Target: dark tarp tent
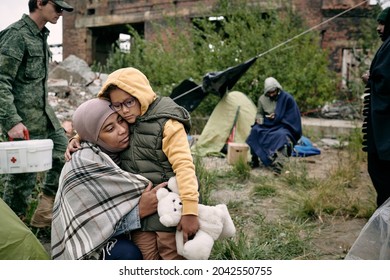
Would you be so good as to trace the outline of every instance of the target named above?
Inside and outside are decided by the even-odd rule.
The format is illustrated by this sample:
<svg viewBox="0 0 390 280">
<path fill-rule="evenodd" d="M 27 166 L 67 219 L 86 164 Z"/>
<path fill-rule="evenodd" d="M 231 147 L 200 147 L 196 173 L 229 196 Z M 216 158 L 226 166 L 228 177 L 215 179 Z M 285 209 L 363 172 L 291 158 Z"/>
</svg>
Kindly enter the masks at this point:
<svg viewBox="0 0 390 280">
<path fill-rule="evenodd" d="M 176 87 L 173 90 L 170 96 L 176 103 L 184 107 L 190 112 L 196 109 L 201 102 L 209 93 L 217 95 L 222 98 L 237 82 L 253 64 L 257 59 L 257 57 L 253 57 L 245 62 L 218 72 L 211 72 L 206 74 L 203 78 L 202 85 L 198 85 L 194 82 L 190 80 L 185 80 Z"/>
<path fill-rule="evenodd" d="M 176 103 L 183 107 L 188 111 L 191 112 L 196 109 L 201 102 L 207 95 L 208 94 L 204 92 L 200 86 L 199 86 L 194 82 L 190 80 L 184 80 L 183 82 L 179 84 L 176 88 L 174 88 L 170 96 Z"/>
</svg>

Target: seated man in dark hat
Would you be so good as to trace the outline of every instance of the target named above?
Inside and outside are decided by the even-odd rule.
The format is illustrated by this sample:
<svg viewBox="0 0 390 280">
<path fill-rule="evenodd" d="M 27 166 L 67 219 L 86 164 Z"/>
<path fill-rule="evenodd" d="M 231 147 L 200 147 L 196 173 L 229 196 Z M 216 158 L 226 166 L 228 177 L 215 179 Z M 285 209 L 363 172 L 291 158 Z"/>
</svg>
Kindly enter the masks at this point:
<svg viewBox="0 0 390 280">
<path fill-rule="evenodd" d="M 265 80 L 264 87 L 264 92 L 260 97 L 258 101 L 258 110 L 256 118 L 256 122 L 252 127 L 249 137 L 247 139 L 247 144 L 251 147 L 252 161 L 252 167 L 256 167 L 260 166 L 259 157 L 264 166 L 272 168 L 276 173 L 280 173 L 283 166 L 283 158 L 289 157 L 294 146 L 302 135 L 302 129 L 300 111 L 293 97 L 288 93 L 284 91 L 278 81 L 274 77 L 269 77 Z"/>
</svg>

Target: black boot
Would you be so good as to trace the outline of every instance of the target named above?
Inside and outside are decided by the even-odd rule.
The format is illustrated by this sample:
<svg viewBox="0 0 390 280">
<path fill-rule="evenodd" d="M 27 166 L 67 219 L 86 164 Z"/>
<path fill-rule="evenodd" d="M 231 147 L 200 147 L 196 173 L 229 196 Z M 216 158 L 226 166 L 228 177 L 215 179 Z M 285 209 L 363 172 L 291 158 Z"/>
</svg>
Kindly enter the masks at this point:
<svg viewBox="0 0 390 280">
<path fill-rule="evenodd" d="M 252 156 L 250 165 L 252 169 L 254 168 L 258 168 L 260 166 L 259 159 L 257 156 L 253 155 Z"/>
<path fill-rule="evenodd" d="M 284 155 L 280 153 L 279 157 L 277 152 L 270 156 L 270 158 L 272 162 L 269 167 L 273 172 L 276 175 L 280 175 L 282 171 L 283 167 L 282 158 L 286 157 Z"/>
<path fill-rule="evenodd" d="M 280 175 L 282 171 L 283 167 L 283 164 L 277 161 L 273 163 L 270 166 L 271 169 L 275 175 Z"/>
</svg>

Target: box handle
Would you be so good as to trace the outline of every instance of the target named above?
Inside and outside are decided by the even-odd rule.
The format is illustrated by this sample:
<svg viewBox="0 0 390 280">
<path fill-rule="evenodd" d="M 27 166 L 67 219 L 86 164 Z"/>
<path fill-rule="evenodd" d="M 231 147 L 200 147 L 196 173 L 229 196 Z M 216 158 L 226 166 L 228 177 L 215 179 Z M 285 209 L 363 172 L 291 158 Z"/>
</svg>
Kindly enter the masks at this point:
<svg viewBox="0 0 390 280">
<path fill-rule="evenodd" d="M 29 133 L 30 132 L 26 129 L 23 131 L 24 135 L 24 139 L 26 140 L 30 140 Z M 11 137 L 9 137 L 9 141 L 13 141 L 14 139 Z"/>
</svg>

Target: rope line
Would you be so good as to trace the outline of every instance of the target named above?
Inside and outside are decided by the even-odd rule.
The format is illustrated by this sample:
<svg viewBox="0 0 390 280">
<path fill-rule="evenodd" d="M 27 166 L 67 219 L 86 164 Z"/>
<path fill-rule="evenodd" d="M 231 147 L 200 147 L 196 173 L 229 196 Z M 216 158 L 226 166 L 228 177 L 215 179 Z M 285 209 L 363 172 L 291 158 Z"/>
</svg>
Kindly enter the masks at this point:
<svg viewBox="0 0 390 280">
<path fill-rule="evenodd" d="M 352 10 L 364 4 L 370 0 L 365 0 L 354 6 L 330 18 L 318 24 L 299 34 L 281 43 L 262 53 L 254 57 L 258 58 L 265 55 L 278 48 L 285 45 L 294 40 L 304 35 L 321 26 L 335 19 Z M 201 87 L 200 85 L 188 91 L 183 93 L 176 97 L 175 97 L 171 99 L 175 100 L 186 95 L 191 92 Z"/>
<path fill-rule="evenodd" d="M 369 1 L 370 0 L 366 0 L 336 15 L 320 23 L 301 33 L 283 42 L 272 48 L 261 54 L 259 54 L 255 57 L 260 57 L 282 46 L 304 35 L 321 26 L 333 20 L 350 11 L 360 6 Z"/>
</svg>

